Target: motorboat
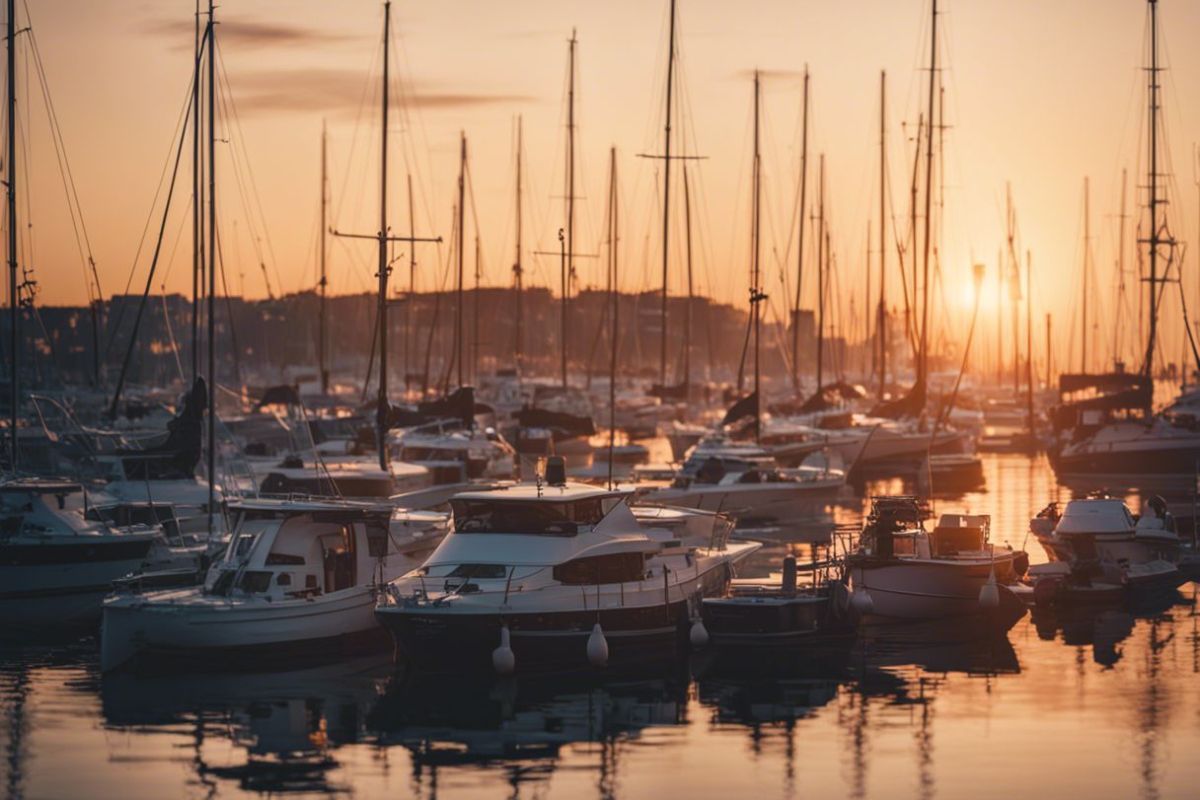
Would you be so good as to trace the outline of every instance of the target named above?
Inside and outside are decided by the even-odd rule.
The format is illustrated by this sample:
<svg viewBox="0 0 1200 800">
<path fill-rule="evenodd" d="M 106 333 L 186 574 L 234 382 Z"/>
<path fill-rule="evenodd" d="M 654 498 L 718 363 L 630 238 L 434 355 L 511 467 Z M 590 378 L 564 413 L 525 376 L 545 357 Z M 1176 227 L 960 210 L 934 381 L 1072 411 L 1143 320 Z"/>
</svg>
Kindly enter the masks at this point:
<svg viewBox="0 0 1200 800">
<path fill-rule="evenodd" d="M 784 558 L 781 579 L 734 579 L 726 596 L 705 598 L 702 602 L 702 619 L 706 630 L 697 644 L 731 648 L 794 647 L 810 641 L 853 633 L 857 621 L 849 601 L 849 591 L 835 563 L 823 562 L 804 566 L 814 580 L 803 586 L 798 581 L 799 566 L 795 557 L 790 554 Z"/>
<path fill-rule="evenodd" d="M 104 601 L 101 635 L 101 668 L 106 671 L 127 665 L 187 662 L 250 660 L 257 666 L 282 662 L 293 667 L 295 659 L 349 653 L 386 643 L 388 637 L 377 626 L 373 612 L 378 587 L 418 566 L 434 549 L 447 529 L 448 517 L 434 512 L 396 512 L 391 504 L 313 499 L 257 499 L 240 501 L 231 507 L 236 520 L 232 539 L 222 559 L 211 566 L 202 587 L 114 595 Z"/>
<path fill-rule="evenodd" d="M 420 568 L 391 583 L 376 608 L 376 617 L 394 636 L 400 656 L 418 668 L 520 672 L 627 666 L 656 660 L 677 648 L 698 616 L 701 597 L 723 593 L 736 565 L 761 546 L 756 542 L 729 542 L 730 521 L 721 515 L 675 509 L 636 511 L 630 506 L 631 492 L 567 482 L 561 459 L 548 462 L 545 479 L 482 492 L 466 492 L 451 499 L 453 530 Z"/>
<path fill-rule="evenodd" d="M 467 478 L 510 478 L 514 475 L 516 451 L 494 428 L 464 428 L 459 421 L 441 420 L 408 429 L 393 435 L 392 454 L 396 460 L 421 465 L 427 462 L 441 463 L 448 462 L 463 464 Z"/>
<path fill-rule="evenodd" d="M 68 626 L 95 621 L 99 617 L 102 598 L 110 591 L 112 582 L 140 568 L 161 533 L 161 527 L 144 525 L 116 526 L 86 516 L 89 498 L 82 484 L 59 480 L 27 478 L 0 483 L 0 622 L 4 627 L 47 626 Z"/>
<path fill-rule="evenodd" d="M 925 521 L 932 516 L 927 504 L 912 496 L 873 497 L 871 510 L 862 531 L 857 549 L 846 557 L 856 604 L 868 617 L 886 620 L 924 620 L 983 615 L 993 624 L 1007 630 L 1025 614 L 1025 606 L 1009 588 L 1029 568 L 1026 554 L 989 541 L 990 519 L 987 515 L 943 514 L 932 531 L 925 530 Z"/>
<path fill-rule="evenodd" d="M 697 445 L 669 485 L 639 490 L 639 502 L 677 506 L 732 514 L 742 522 L 779 522 L 810 516 L 841 495 L 846 485 L 846 471 L 836 464 L 836 459 L 819 453 L 813 454 L 799 468 L 785 469 L 778 466 L 773 457 L 762 448 L 752 443 L 733 442 L 722 436 L 712 436 Z"/>
<path fill-rule="evenodd" d="M 1105 497 L 1072 499 L 1060 510 L 1058 503 L 1051 503 L 1030 521 L 1030 530 L 1042 545 L 1051 561 L 1073 562 L 1079 559 L 1132 563 L 1144 563 L 1157 560 L 1172 562 L 1179 558 L 1181 543 L 1172 518 L 1161 498 L 1155 497 L 1148 500 L 1140 517 L 1133 514 L 1123 500 Z"/>
</svg>

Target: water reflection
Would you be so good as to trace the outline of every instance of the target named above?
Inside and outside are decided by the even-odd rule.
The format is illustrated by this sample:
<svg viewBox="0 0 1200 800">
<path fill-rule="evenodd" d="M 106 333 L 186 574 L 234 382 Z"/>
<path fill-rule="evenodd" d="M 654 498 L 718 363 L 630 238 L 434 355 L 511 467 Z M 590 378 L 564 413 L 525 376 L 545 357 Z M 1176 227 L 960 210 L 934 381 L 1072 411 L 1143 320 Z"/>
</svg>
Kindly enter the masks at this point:
<svg viewBox="0 0 1200 800">
<path fill-rule="evenodd" d="M 172 746 L 189 750 L 196 781 L 215 794 L 229 781 L 242 790 L 261 793 L 350 793 L 354 786 L 344 777 L 339 781 L 330 777 L 340 766 L 335 754 L 339 747 L 362 740 L 366 714 L 375 702 L 392 669 L 390 657 L 375 657 L 284 673 L 213 673 L 151 676 L 124 674 L 106 674 L 100 685 L 103 720 L 109 730 L 141 734 L 165 734 L 176 739 Z"/>
<path fill-rule="evenodd" d="M 646 728 L 687 724 L 687 676 L 608 682 L 517 678 L 464 682 L 461 678 L 413 674 L 396 677 L 368 720 L 379 745 L 403 747 L 410 755 L 413 789 L 430 798 L 437 797 L 440 772 L 465 768 L 482 769 L 502 774 L 516 797 L 522 785 L 546 783 L 569 753 L 594 752 L 597 756 L 597 780 L 602 796 L 610 796 L 624 744 L 638 738 Z"/>
<path fill-rule="evenodd" d="M 688 666 L 605 682 L 467 682 L 394 676 L 388 657 L 316 669 L 263 675 L 98 676 L 95 642 L 0 643 L 0 796 L 134 798 L 348 794 L 364 797 L 558 797 L 638 798 L 655 796 L 1006 797 L 1016 792 L 1146 798 L 1193 797 L 1200 778 L 1200 693 L 1200 628 L 1194 583 L 1154 604 L 1039 612 L 998 639 L 942 626 L 884 626 L 818 650 L 743 657 L 694 654 Z M 1049 501 L 1069 499 L 1072 490 L 1058 486 L 1044 459 L 988 455 L 984 460 L 987 489 L 937 501 L 938 510 L 992 514 L 994 536 L 1021 547 L 1030 515 Z M 769 532 L 753 574 L 776 572 L 786 551 L 804 560 L 824 553 L 830 519 Z M 856 523 L 862 508 L 842 505 L 828 510 L 834 524 Z M 1045 558 L 1032 544 L 1033 561 Z"/>
</svg>

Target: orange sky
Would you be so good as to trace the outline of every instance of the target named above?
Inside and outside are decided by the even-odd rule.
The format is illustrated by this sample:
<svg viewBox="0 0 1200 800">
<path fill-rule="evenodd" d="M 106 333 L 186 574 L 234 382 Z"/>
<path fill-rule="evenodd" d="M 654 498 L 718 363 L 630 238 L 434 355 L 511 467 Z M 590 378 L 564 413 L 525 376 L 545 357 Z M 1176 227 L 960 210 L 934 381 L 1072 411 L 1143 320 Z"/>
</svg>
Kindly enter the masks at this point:
<svg viewBox="0 0 1200 800">
<path fill-rule="evenodd" d="M 658 285 L 658 165 L 634 155 L 660 151 L 667 1 L 457 0 L 442 3 L 395 3 L 392 14 L 412 123 L 393 119 L 392 226 L 406 231 L 405 172 L 415 171 L 419 231 L 450 235 L 459 129 L 468 135 L 485 283 L 507 284 L 512 273 L 513 119 L 523 114 L 528 168 L 526 244 L 529 250 L 556 250 L 555 230 L 561 225 L 566 39 L 578 28 L 579 251 L 596 252 L 600 244 L 608 146 L 618 147 L 623 204 L 622 284 L 631 289 Z M 947 119 L 943 270 L 949 314 L 960 320 L 967 307 L 970 262 L 984 260 L 994 282 L 997 249 L 1002 245 L 1005 180 L 1011 181 L 1023 247 L 1033 250 L 1035 314 L 1053 310 L 1063 359 L 1079 293 L 1082 177 L 1091 175 L 1093 248 L 1098 276 L 1097 302 L 1110 307 L 1098 336 L 1112 340 L 1113 272 L 1121 167 L 1130 168 L 1130 212 L 1144 179 L 1140 166 L 1145 4 L 1139 0 L 941 0 Z M 893 197 L 898 214 L 905 215 L 911 154 L 900 125 L 917 117 L 928 55 L 928 0 L 831 2 L 679 0 L 679 36 L 688 150 L 708 158 L 695 165 L 699 285 L 719 298 L 744 302 L 748 253 L 751 69 L 764 69 L 764 262 L 775 315 L 785 306 L 780 266 L 794 286 L 794 201 L 798 167 L 800 72 L 807 62 L 812 74 L 811 153 L 826 152 L 830 217 L 845 315 L 855 286 L 861 308 L 867 221 L 877 216 L 878 71 L 888 70 Z M 383 6 L 374 0 L 231 0 L 218 10 L 220 49 L 241 123 L 230 142 L 218 145 L 221 221 L 231 291 L 257 297 L 267 293 L 251 231 L 257 232 L 272 292 L 290 292 L 313 286 L 321 119 L 329 121 L 334 226 L 371 233 L 377 228 L 377 112 L 373 104 Z M 30 10 L 105 293 L 124 290 L 188 86 L 193 1 L 40 0 Z M 29 77 L 27 111 L 33 262 L 43 304 L 78 303 L 86 298 L 83 275 L 35 80 Z M 1162 0 L 1167 128 L 1174 172 L 1173 225 L 1180 240 L 1197 240 L 1194 140 L 1200 139 L 1199 54 L 1187 46 L 1200 30 L 1200 3 Z M 330 247 L 333 291 L 363 291 L 371 284 L 371 244 L 336 242 Z M 173 217 L 160 271 L 170 291 L 190 287 L 186 186 Z M 443 270 L 434 248 L 419 250 L 421 287 L 440 285 Z M 262 208 L 248 212 L 234 177 L 233 150 L 247 187 L 250 166 Z M 533 283 L 557 281 L 557 259 L 526 257 Z M 579 262 L 583 284 L 598 284 L 602 261 Z M 144 283 L 151 238 L 135 264 L 134 291 Z M 1173 325 L 1179 309 L 1173 292 L 1165 311 Z M 1178 325 L 1167 357 L 1179 357 Z M 682 269 L 674 269 L 673 292 L 683 288 Z M 1189 298 L 1198 288 L 1185 262 Z"/>
</svg>

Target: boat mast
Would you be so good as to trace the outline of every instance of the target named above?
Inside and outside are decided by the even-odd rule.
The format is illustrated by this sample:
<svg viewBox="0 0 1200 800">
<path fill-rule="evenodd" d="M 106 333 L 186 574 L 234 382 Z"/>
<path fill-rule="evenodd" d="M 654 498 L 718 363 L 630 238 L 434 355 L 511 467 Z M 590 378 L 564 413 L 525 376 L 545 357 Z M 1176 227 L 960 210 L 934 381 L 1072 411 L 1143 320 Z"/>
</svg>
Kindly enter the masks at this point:
<svg viewBox="0 0 1200 800">
<path fill-rule="evenodd" d="M 465 245 L 465 176 L 467 153 L 467 144 L 465 133 L 460 131 L 460 169 L 458 179 L 457 232 L 457 245 L 456 262 L 457 266 L 456 301 L 455 359 L 457 367 L 457 382 L 460 387 L 464 385 L 464 360 L 463 356 L 464 338 L 464 267 Z"/>
<path fill-rule="evenodd" d="M 690 400 L 691 394 L 691 346 L 693 303 L 694 297 L 691 207 L 689 175 L 685 164 L 683 171 L 686 258 L 687 274 L 687 305 L 685 311 L 685 325 L 683 353 L 683 381 L 685 389 L 685 400 Z"/>
<path fill-rule="evenodd" d="M 1009 294 L 1012 317 L 1013 353 L 1013 385 L 1014 393 L 1018 393 L 1020 389 L 1020 328 L 1019 319 L 1020 265 L 1019 256 L 1015 248 L 1015 213 L 1013 209 L 1010 183 L 1006 183 L 1006 235 L 1011 269 L 1010 290 Z"/>
<path fill-rule="evenodd" d="M 191 359 L 191 375 L 193 383 L 200 374 L 199 365 L 199 311 L 200 295 L 203 290 L 200 278 L 203 271 L 203 233 L 202 229 L 203 195 L 201 180 L 201 124 L 200 101 L 202 46 L 200 23 L 201 10 L 200 0 L 196 0 L 194 23 L 195 32 L 192 95 L 192 135 L 193 147 L 192 170 L 193 195 L 192 210 L 193 237 L 192 256 Z"/>
<path fill-rule="evenodd" d="M 881 71 L 880 80 L 880 193 L 879 200 L 880 216 L 879 239 L 880 263 L 880 292 L 877 319 L 877 335 L 879 346 L 879 400 L 883 400 L 886 390 L 887 362 L 886 260 L 886 202 L 887 180 L 886 129 L 886 71 Z"/>
<path fill-rule="evenodd" d="M 662 243 L 662 278 L 660 354 L 660 385 L 666 387 L 667 342 L 668 338 L 668 277 L 670 202 L 671 135 L 673 82 L 676 47 L 675 29 L 676 25 L 676 0 L 670 0 L 670 11 L 667 72 L 666 84 L 664 138 L 663 224 Z M 689 344 L 685 341 L 685 349 Z"/>
<path fill-rule="evenodd" d="M 322 395 L 327 395 L 329 390 L 329 373 L 326 357 L 327 319 L 327 201 L 327 132 L 324 120 L 322 125 L 321 150 L 320 249 L 319 259 L 320 268 L 319 291 L 320 289 L 318 354 Z"/>
<path fill-rule="evenodd" d="M 1082 318 L 1080 364 L 1080 371 L 1086 374 L 1088 362 L 1087 358 L 1088 324 L 1088 301 L 1090 270 L 1090 201 L 1089 179 L 1086 175 L 1084 181 L 1084 240 L 1082 288 Z"/>
<path fill-rule="evenodd" d="M 207 509 L 209 538 L 212 542 L 215 531 L 215 491 L 216 473 L 215 469 L 216 421 L 215 395 L 216 383 L 215 343 L 216 242 L 215 148 L 217 135 L 215 121 L 215 21 L 213 0 L 209 0 L 208 63 L 208 215 L 207 336 L 208 408 L 207 455 L 208 502 Z"/>
<path fill-rule="evenodd" d="M 569 313 L 570 291 L 570 282 L 575 273 L 574 261 L 575 171 L 575 106 L 576 52 L 577 40 L 574 28 L 569 43 L 568 119 L 567 174 L 566 200 L 567 208 L 567 222 L 565 246 L 566 254 L 562 278 L 561 329 L 561 357 L 562 385 L 565 390 L 568 384 L 567 364 L 568 360 L 567 322 Z"/>
<path fill-rule="evenodd" d="M 816 391 L 820 393 L 823 383 L 825 280 L 825 262 L 827 255 L 828 238 L 825 233 L 825 156 L 822 152 L 819 157 L 818 202 L 818 219 L 817 234 L 818 248 L 817 271 L 817 334 L 816 357 Z"/>
<path fill-rule="evenodd" d="M 10 411 L 9 428 L 11 449 L 10 456 L 10 468 L 14 474 L 18 468 L 18 408 L 20 395 L 19 384 L 19 343 L 20 333 L 18 283 L 18 257 L 16 139 L 16 76 L 15 39 L 16 35 L 15 0 L 7 0 L 7 95 L 8 99 L 7 120 L 7 146 L 6 175 L 10 320 Z"/>
<path fill-rule="evenodd" d="M 800 313 L 804 257 L 807 199 L 807 171 L 809 112 L 809 71 L 806 63 L 804 72 L 802 114 L 800 189 L 797 271 L 796 288 L 792 314 L 792 329 L 793 389 L 799 395 L 800 381 L 799 317 Z"/>
<path fill-rule="evenodd" d="M 755 439 L 760 439 L 761 418 L 760 323 L 760 301 L 765 298 L 761 291 L 761 271 L 760 262 L 761 240 L 761 166 L 760 143 L 760 74 L 757 69 L 754 74 L 754 143 L 753 166 L 753 204 L 752 235 L 753 241 L 750 301 L 753 324 L 754 352 Z"/>
<path fill-rule="evenodd" d="M 1028 426 L 1029 432 L 1032 436 L 1034 430 L 1034 377 L 1032 361 L 1032 258 L 1031 251 L 1027 250 L 1026 269 L 1026 399 Z"/>
<path fill-rule="evenodd" d="M 515 291 L 515 306 L 516 312 L 514 350 L 514 362 L 519 380 L 522 372 L 523 344 L 522 336 L 523 288 L 522 245 L 523 221 L 522 216 L 522 158 L 523 136 L 523 118 L 518 115 L 517 122 L 516 165 L 516 237 L 515 259 L 513 268 Z"/>
<path fill-rule="evenodd" d="M 416 309 L 415 272 L 416 268 L 415 249 L 415 243 L 410 242 L 409 257 L 409 268 L 410 278 L 408 299 L 405 304 L 404 337 L 404 383 L 406 395 L 410 388 L 410 381 L 412 369 L 412 357 L 411 342 L 415 325 Z M 408 172 L 406 179 L 410 229 L 410 237 L 416 237 L 415 224 L 415 207 L 413 197 L 412 175 Z"/>
<path fill-rule="evenodd" d="M 920 351 L 917 374 L 918 384 L 925 386 L 927 375 L 929 303 L 929 280 L 931 247 L 933 179 L 933 138 L 931 129 L 926 141 L 926 173 L 925 178 L 924 227 L 921 312 Z M 930 70 L 928 92 L 928 118 L 932 127 L 934 117 L 935 93 L 938 78 L 937 53 L 937 0 L 932 0 L 930 57 Z"/>
<path fill-rule="evenodd" d="M 1150 17 L 1150 41 L 1151 63 L 1148 78 L 1149 98 L 1148 102 L 1149 132 L 1148 142 L 1149 154 L 1149 238 L 1145 240 L 1149 247 L 1149 279 L 1148 283 L 1149 311 L 1149 329 L 1143 367 L 1143 375 L 1150 379 L 1153 375 L 1153 357 L 1156 343 L 1158 304 L 1157 292 L 1158 276 L 1158 247 L 1165 242 L 1159 237 L 1158 210 L 1160 202 L 1158 195 L 1158 154 L 1157 150 L 1159 102 L 1157 14 L 1157 0 L 1148 0 Z"/>
<path fill-rule="evenodd" d="M 610 489 L 615 487 L 614 474 L 615 425 L 616 380 L 618 353 L 619 320 L 618 257 L 618 202 L 616 148 L 610 148 L 610 178 L 608 215 L 609 219 L 609 278 L 612 325 L 610 340 L 611 349 L 610 362 L 608 484 Z M 685 173 L 685 193 L 686 191 L 686 171 Z"/>
<path fill-rule="evenodd" d="M 388 453 L 386 435 L 389 425 L 388 375 L 387 368 L 388 336 L 387 299 L 389 268 L 387 261 L 388 228 L 387 223 L 388 165 L 389 81 L 390 0 L 384 3 L 383 53 L 381 116 L 380 215 L 378 238 L 378 267 L 377 328 L 379 363 L 376 418 L 378 456 L 380 469 L 388 470 Z"/>
</svg>

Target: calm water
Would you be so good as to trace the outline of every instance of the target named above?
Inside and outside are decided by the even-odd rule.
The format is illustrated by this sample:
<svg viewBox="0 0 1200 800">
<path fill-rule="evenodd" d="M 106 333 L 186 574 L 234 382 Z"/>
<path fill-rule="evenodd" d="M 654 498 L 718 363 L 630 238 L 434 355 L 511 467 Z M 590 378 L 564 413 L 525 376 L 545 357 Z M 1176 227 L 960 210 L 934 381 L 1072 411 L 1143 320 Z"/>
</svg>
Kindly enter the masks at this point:
<svg viewBox="0 0 1200 800">
<path fill-rule="evenodd" d="M 0 785 L 9 797 L 210 797 L 344 795 L 361 797 L 608 798 L 735 797 L 1002 798 L 1072 794 L 1092 798 L 1196 797 L 1200 783 L 1200 636 L 1195 585 L 1187 584 L 1170 603 L 1138 614 L 1110 611 L 1067 619 L 1023 620 L 1003 640 L 978 640 L 961 631 L 914 627 L 799 660 L 724 663 L 702 654 L 689 664 L 625 680 L 479 682 L 394 677 L 387 657 L 292 673 L 100 678 L 95 643 L 0 645 Z M 1054 498 L 1066 498 L 1043 460 L 986 456 L 987 492 L 937 501 L 938 509 L 992 513 L 996 538 L 1022 545 L 1029 515 Z M 828 532 L 832 522 L 855 522 L 859 510 L 845 507 L 803 531 L 763 531 L 771 541 L 755 568 L 767 571 L 789 547 L 807 554 L 805 542 Z M 1029 544 L 1035 562 L 1045 557 L 1035 543 Z"/>
</svg>

